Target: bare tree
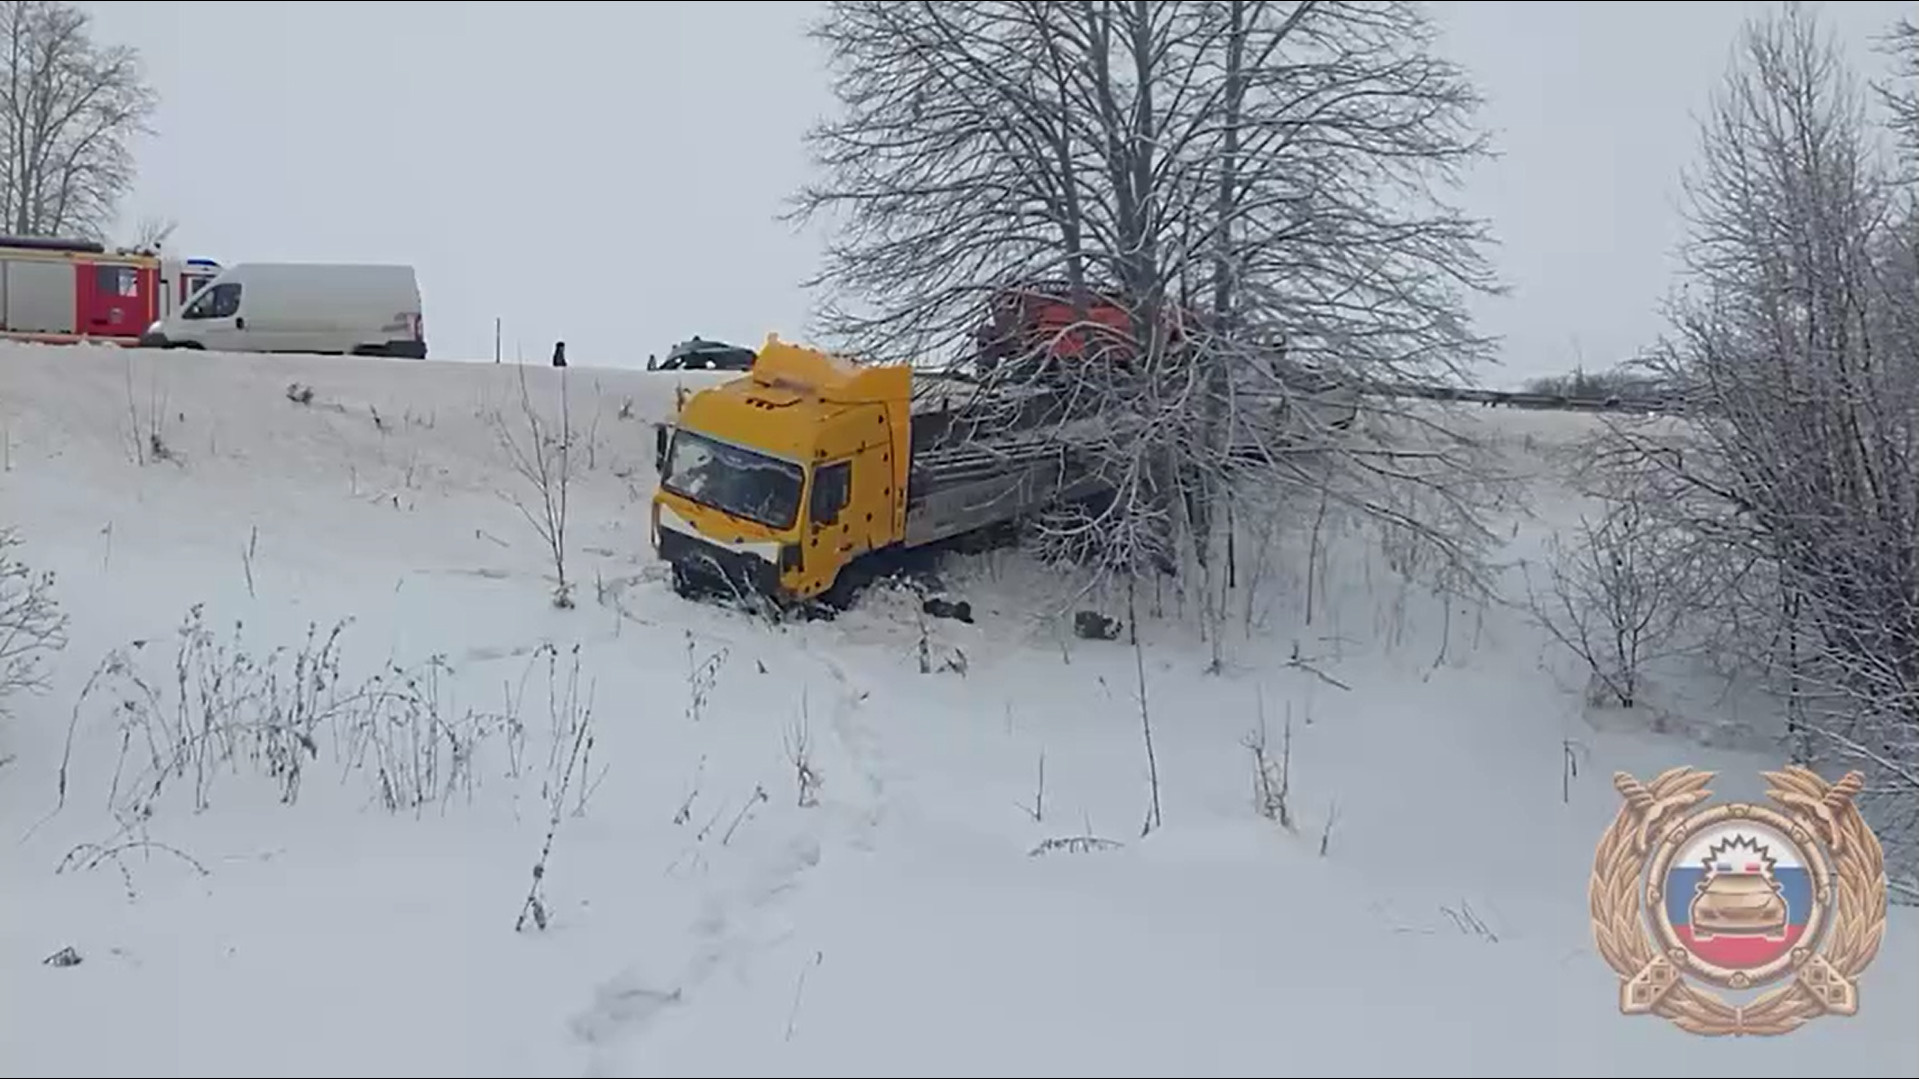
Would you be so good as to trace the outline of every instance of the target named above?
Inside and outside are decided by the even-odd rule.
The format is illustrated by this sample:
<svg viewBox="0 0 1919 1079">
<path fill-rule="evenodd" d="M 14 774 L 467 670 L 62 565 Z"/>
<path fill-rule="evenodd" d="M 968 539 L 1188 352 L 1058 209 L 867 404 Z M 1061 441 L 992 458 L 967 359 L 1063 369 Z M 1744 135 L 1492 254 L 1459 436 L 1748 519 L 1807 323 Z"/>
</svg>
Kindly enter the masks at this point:
<svg viewBox="0 0 1919 1079">
<path fill-rule="evenodd" d="M 1470 332 L 1463 295 L 1495 287 L 1480 251 L 1482 228 L 1436 195 L 1485 149 L 1470 123 L 1476 100 L 1460 69 L 1433 54 L 1433 32 L 1416 6 L 1402 3 L 1146 2 L 1055 3 L 838 0 L 813 31 L 828 47 L 842 113 L 811 133 L 820 178 L 798 196 L 794 216 L 837 226 L 817 286 L 827 291 L 823 330 L 851 352 L 879 360 L 945 360 L 956 373 L 981 356 L 981 325 L 1033 298 L 1071 305 L 1077 319 L 1013 350 L 1019 354 L 987 375 L 989 398 L 1029 412 L 1040 388 L 1054 401 L 1051 429 L 1072 442 L 1073 467 L 1098 473 L 1113 496 L 1053 522 L 1050 538 L 1124 574 L 1191 558 L 1209 573 L 1220 505 L 1235 482 L 1292 481 L 1421 529 L 1463 564 L 1478 533 L 1464 487 L 1449 484 L 1464 445 L 1406 453 L 1383 423 L 1355 442 L 1338 434 L 1317 401 L 1338 389 L 1467 370 L 1486 356 L 1487 342 Z M 1409 479 L 1447 493 L 1448 509 L 1409 516 L 1387 491 Z"/>
<path fill-rule="evenodd" d="M 103 237 L 135 175 L 133 143 L 143 133 L 158 103 L 158 95 L 147 81 L 138 52 L 129 46 L 102 46 L 93 39 L 91 16 L 79 6 L 54 0 L 3 0 L 0 4 L 0 144 L 0 208 L 7 229 L 17 235 Z"/>
<path fill-rule="evenodd" d="M 1797 4 L 1746 28 L 1741 53 L 1701 131 L 1701 164 L 1687 180 L 1691 225 L 1685 252 L 1685 287 L 1672 305 L 1673 334 L 1657 358 L 1664 378 L 1684 388 L 1689 425 L 1660 435 L 1621 427 L 1614 450 L 1649 486 L 1642 503 L 1661 512 L 1665 524 L 1713 543 L 1723 583 L 1712 615 L 1728 627 L 1721 641 L 1733 661 L 1768 678 L 1783 691 L 1795 756 L 1843 758 L 1872 778 L 1866 799 L 1898 871 L 1911 880 L 1919 863 L 1919 274 L 1919 237 L 1892 163 L 1874 150 L 1860 83 L 1813 15 Z"/>
</svg>

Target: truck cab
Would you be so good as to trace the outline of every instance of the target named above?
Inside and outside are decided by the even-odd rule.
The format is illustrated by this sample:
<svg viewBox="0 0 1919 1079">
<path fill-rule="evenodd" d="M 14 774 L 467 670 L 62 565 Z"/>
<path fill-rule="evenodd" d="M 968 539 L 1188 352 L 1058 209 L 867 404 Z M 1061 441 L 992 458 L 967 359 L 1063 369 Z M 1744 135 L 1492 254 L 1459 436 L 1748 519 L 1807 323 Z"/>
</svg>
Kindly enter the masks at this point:
<svg viewBox="0 0 1919 1079">
<path fill-rule="evenodd" d="M 910 370 L 900 366 L 862 366 L 770 336 L 745 376 L 687 397 L 659 453 L 659 482 L 652 504 L 652 537 L 657 557 L 671 565 L 675 590 L 761 595 L 785 603 L 835 599 L 843 569 L 862 556 L 898 543 L 904 535 L 910 447 Z"/>
</svg>

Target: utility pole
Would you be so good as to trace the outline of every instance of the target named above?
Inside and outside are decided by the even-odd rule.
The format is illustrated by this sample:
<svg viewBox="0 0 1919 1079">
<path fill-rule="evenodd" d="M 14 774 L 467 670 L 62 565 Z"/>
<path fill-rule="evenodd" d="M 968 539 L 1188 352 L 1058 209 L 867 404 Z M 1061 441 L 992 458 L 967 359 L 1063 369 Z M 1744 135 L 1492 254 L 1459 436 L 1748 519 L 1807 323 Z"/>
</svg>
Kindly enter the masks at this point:
<svg viewBox="0 0 1919 1079">
<path fill-rule="evenodd" d="M 500 363 L 502 358 L 501 338 L 502 326 L 502 321 L 500 317 L 496 316 L 495 321 L 495 333 L 494 337 L 495 351 L 495 355 L 494 359 L 496 364 Z"/>
</svg>

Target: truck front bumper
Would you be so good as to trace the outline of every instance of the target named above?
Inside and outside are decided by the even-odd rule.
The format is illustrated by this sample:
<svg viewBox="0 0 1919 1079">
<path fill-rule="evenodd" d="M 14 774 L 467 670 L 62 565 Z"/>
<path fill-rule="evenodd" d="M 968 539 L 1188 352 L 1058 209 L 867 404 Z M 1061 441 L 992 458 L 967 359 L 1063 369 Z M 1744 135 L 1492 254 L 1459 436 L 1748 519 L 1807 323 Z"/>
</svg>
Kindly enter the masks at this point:
<svg viewBox="0 0 1919 1079">
<path fill-rule="evenodd" d="M 777 600 L 782 594 L 779 567 L 754 552 L 731 550 L 675 530 L 661 529 L 658 534 L 657 556 L 671 567 L 675 590 L 685 594 L 709 594 L 724 598 L 744 598 L 752 596 Z"/>
</svg>

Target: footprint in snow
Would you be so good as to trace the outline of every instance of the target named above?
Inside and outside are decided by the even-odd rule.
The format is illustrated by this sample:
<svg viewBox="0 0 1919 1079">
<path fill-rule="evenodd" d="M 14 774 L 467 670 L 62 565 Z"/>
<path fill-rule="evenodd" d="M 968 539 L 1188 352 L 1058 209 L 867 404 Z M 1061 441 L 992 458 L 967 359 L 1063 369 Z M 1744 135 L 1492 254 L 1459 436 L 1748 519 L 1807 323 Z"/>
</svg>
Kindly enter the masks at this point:
<svg viewBox="0 0 1919 1079">
<path fill-rule="evenodd" d="M 598 987 L 591 1007 L 572 1021 L 574 1036 L 589 1044 L 600 1044 L 612 1037 L 629 1035 L 649 1023 L 662 1011 L 683 1001 L 680 989 L 664 991 L 642 983 L 637 973 L 629 971 Z"/>
</svg>

